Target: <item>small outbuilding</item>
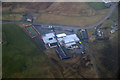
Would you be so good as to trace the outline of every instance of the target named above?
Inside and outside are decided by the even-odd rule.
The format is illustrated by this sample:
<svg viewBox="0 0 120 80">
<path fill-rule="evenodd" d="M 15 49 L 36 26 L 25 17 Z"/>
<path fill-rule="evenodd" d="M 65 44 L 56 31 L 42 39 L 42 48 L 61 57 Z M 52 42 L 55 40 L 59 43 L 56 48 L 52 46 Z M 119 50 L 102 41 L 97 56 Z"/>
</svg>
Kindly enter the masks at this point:
<svg viewBox="0 0 120 80">
<path fill-rule="evenodd" d="M 88 34 L 86 29 L 82 29 L 80 30 L 81 34 L 81 40 L 87 42 L 88 42 Z"/>
<path fill-rule="evenodd" d="M 25 15 L 26 17 L 26 21 L 29 22 L 33 22 L 34 18 L 34 14 L 33 13 L 29 13 Z"/>
</svg>

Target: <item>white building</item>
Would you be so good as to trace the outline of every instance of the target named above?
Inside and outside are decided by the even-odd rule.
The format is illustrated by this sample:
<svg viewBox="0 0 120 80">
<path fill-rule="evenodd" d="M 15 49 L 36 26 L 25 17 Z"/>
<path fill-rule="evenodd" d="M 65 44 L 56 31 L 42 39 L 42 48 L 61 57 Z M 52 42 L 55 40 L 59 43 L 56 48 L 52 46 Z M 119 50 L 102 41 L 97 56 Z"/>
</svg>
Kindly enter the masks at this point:
<svg viewBox="0 0 120 80">
<path fill-rule="evenodd" d="M 109 3 L 113 1 L 110 0 L 103 0 L 104 3 Z"/>
<path fill-rule="evenodd" d="M 60 44 L 63 45 L 64 43 L 65 47 L 69 47 L 76 44 L 77 41 L 78 43 L 79 39 L 76 34 L 67 35 L 64 33 L 60 34 L 57 34 L 57 38 Z"/>
<path fill-rule="evenodd" d="M 115 31 L 113 28 L 110 32 L 110 33 L 114 33 Z"/>
<path fill-rule="evenodd" d="M 44 34 L 46 35 L 42 37 L 43 40 L 46 45 L 47 43 L 49 47 L 52 48 L 57 46 L 57 39 L 56 41 L 54 33 L 47 33 L 49 34 Z"/>
<path fill-rule="evenodd" d="M 57 34 L 56 36 L 58 40 L 61 45 L 65 45 L 65 47 L 69 47 L 76 44 L 77 41 L 78 43 L 79 39 L 76 34 L 67 35 L 64 33 L 60 34 Z M 57 41 L 55 37 L 55 34 L 53 33 L 47 33 L 49 34 L 44 34 L 46 35 L 42 37 L 43 40 L 45 44 L 46 44 L 51 48 L 58 46 L 57 45 Z"/>
<path fill-rule="evenodd" d="M 62 38 L 68 36 L 64 33 L 60 34 L 55 35 L 59 38 Z"/>
<path fill-rule="evenodd" d="M 67 36 L 63 38 L 63 42 L 64 42 L 66 47 L 69 47 L 76 44 L 77 41 L 78 43 L 79 39 L 76 34 L 71 34 L 73 35 L 67 35 Z"/>
<path fill-rule="evenodd" d="M 68 36 L 64 33 L 60 34 L 58 34 L 56 35 L 58 40 L 61 45 L 63 45 L 63 37 L 64 37 Z"/>
<path fill-rule="evenodd" d="M 28 18 L 27 21 L 29 22 L 33 22 L 31 21 L 33 20 Z"/>
</svg>

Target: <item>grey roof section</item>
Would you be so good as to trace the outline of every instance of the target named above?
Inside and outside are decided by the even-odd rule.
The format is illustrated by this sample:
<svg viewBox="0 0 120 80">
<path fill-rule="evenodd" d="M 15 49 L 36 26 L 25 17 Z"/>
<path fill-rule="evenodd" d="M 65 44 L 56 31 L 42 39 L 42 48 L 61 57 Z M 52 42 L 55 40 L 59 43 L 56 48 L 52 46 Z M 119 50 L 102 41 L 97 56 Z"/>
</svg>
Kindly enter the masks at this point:
<svg viewBox="0 0 120 80">
<path fill-rule="evenodd" d="M 61 60 L 70 58 L 70 56 L 67 50 L 64 46 L 57 45 L 57 47 L 56 51 Z"/>
<path fill-rule="evenodd" d="M 76 44 L 76 42 L 71 42 L 64 45 L 67 47 L 69 47 Z"/>
<path fill-rule="evenodd" d="M 34 15 L 31 11 L 30 13 L 26 14 L 26 18 L 34 19 Z"/>
<path fill-rule="evenodd" d="M 88 34 L 86 29 L 83 31 L 81 31 L 82 39 L 84 41 L 88 41 Z"/>
</svg>

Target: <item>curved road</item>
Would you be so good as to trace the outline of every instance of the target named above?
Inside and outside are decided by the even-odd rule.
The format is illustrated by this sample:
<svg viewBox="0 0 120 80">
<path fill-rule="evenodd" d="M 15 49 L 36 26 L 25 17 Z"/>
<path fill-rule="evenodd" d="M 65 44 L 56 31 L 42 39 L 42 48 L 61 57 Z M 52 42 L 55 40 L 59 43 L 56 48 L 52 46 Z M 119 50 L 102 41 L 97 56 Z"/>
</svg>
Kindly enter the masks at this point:
<svg viewBox="0 0 120 80">
<path fill-rule="evenodd" d="M 111 9 L 106 17 L 98 23 L 91 26 L 86 27 L 85 29 L 88 29 L 96 27 L 100 25 L 111 16 L 112 13 L 118 4 L 119 3 L 115 3 L 111 8 Z"/>
</svg>

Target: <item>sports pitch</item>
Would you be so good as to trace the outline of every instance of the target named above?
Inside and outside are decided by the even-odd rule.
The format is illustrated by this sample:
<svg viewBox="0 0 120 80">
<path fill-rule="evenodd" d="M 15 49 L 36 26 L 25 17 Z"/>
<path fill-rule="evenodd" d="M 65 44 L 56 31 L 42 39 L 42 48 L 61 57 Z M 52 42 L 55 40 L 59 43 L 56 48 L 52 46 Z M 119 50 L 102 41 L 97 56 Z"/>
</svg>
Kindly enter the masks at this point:
<svg viewBox="0 0 120 80">
<path fill-rule="evenodd" d="M 31 37 L 32 38 L 33 38 L 39 35 L 39 32 L 31 25 L 27 26 L 26 25 L 25 29 Z"/>
</svg>

